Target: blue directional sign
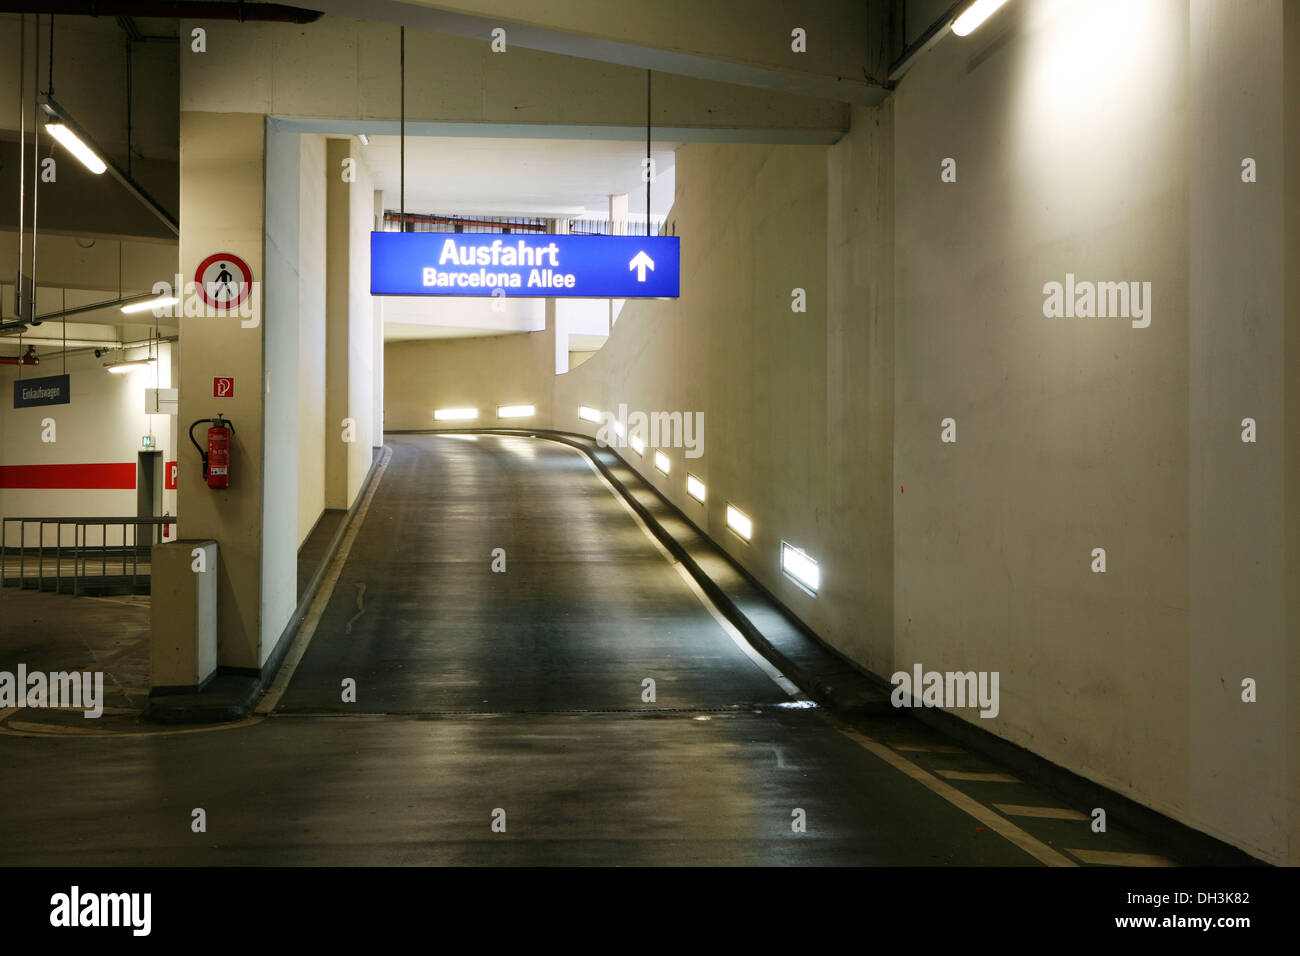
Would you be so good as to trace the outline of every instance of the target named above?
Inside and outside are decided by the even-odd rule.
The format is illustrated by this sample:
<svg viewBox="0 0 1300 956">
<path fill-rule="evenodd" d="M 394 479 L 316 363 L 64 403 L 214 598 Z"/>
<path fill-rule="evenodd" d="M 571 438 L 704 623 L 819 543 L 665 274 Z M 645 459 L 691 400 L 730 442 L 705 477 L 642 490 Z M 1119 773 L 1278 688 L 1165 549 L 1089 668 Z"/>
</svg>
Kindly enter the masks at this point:
<svg viewBox="0 0 1300 956">
<path fill-rule="evenodd" d="M 678 237 L 668 237 L 371 232 L 371 293 L 377 295 L 415 295 L 620 298 L 674 298 L 679 296 L 680 250 Z"/>
</svg>

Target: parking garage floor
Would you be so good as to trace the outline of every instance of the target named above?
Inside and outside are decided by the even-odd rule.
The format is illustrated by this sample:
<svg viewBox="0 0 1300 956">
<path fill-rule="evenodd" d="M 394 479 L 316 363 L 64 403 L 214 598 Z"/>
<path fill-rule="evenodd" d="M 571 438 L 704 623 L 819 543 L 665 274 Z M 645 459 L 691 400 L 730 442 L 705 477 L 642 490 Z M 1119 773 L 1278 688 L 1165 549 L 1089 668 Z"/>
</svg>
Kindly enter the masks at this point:
<svg viewBox="0 0 1300 956">
<path fill-rule="evenodd" d="M 32 724 L 22 712 L 0 714 L 0 768 L 25 786 L 0 817 L 0 864 L 519 864 L 1173 865 L 1201 863 L 1194 848 L 1161 844 L 1119 821 L 1095 834 L 1081 799 L 1025 779 L 907 717 L 847 723 L 814 706 L 743 650 L 580 451 L 545 439 L 483 434 L 389 436 L 392 453 L 326 607 L 301 656 L 290 655 L 291 677 L 246 721 L 205 727 L 157 728 L 126 714 L 113 723 L 64 720 L 54 727 Z M 55 617 L 72 598 L 32 595 Z M 191 828 L 195 809 L 205 811 L 206 831 Z M 23 649 L 5 641 L 5 665 Z"/>
</svg>

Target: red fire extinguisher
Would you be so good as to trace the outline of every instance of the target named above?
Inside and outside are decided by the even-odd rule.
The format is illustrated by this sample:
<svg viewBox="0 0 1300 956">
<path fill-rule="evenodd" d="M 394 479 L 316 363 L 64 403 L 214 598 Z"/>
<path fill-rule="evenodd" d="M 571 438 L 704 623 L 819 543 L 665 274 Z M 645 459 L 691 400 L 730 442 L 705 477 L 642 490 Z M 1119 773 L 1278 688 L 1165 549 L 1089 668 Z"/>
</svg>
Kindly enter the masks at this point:
<svg viewBox="0 0 1300 956">
<path fill-rule="evenodd" d="M 192 442 L 199 451 L 203 462 L 203 474 L 209 487 L 215 489 L 229 488 L 230 482 L 230 451 L 231 439 L 235 432 L 233 422 L 223 419 L 219 411 L 215 418 L 197 420 L 190 425 L 189 434 Z M 205 422 L 211 423 L 207 436 L 207 449 L 202 448 L 194 437 L 193 431 L 196 426 Z"/>
</svg>

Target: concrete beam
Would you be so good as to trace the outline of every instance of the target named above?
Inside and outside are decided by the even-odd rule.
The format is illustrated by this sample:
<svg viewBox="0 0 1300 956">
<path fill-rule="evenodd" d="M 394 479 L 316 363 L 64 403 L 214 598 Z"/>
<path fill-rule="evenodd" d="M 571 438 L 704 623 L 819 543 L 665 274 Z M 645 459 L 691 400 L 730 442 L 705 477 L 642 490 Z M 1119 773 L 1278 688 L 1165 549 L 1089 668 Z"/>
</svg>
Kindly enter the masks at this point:
<svg viewBox="0 0 1300 956">
<path fill-rule="evenodd" d="M 758 2 L 700 4 L 694 0 L 669 0 L 651 5 L 593 4 L 570 1 L 549 3 L 543 8 L 516 0 L 480 0 L 452 5 L 402 2 L 398 0 L 313 0 L 312 6 L 322 11 L 438 33 L 490 41 L 495 28 L 505 28 L 510 46 L 702 79 L 867 106 L 877 105 L 889 93 L 882 85 L 867 78 L 872 17 L 867 5 L 814 0 L 791 15 L 782 3 Z M 792 49 L 792 30 L 804 29 L 809 52 L 799 53 Z M 538 9 L 545 9 L 545 21 L 535 19 Z"/>
<path fill-rule="evenodd" d="M 641 69 L 519 48 L 498 56 L 481 40 L 421 31 L 406 31 L 405 114 L 408 135 L 448 135 L 458 128 L 471 135 L 642 139 L 647 118 L 646 73 Z M 182 49 L 182 111 L 263 113 L 279 120 L 344 121 L 351 125 L 339 132 L 396 133 L 402 99 L 399 30 L 388 24 L 326 16 L 306 29 L 281 25 L 207 23 L 207 54 Z M 681 142 L 704 136 L 752 136 L 823 144 L 838 138 L 848 128 L 848 108 L 843 103 L 664 73 L 654 75 L 651 121 L 657 137 Z"/>
</svg>

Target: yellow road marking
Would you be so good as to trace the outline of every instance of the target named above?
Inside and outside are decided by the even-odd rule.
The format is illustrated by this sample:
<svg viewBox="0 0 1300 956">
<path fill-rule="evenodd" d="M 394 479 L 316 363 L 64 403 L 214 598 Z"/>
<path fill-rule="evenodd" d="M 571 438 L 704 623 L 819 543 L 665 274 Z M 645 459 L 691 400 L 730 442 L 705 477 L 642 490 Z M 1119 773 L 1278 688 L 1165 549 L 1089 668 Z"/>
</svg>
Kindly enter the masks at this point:
<svg viewBox="0 0 1300 956">
<path fill-rule="evenodd" d="M 936 772 L 947 779 L 965 781 L 1016 783 L 1021 782 L 1016 778 L 1007 774 L 984 772 L 974 772 L 951 770 L 937 770 Z"/>
<path fill-rule="evenodd" d="M 1143 867 L 1174 867 L 1178 864 L 1158 855 L 1129 852 L 1080 849 L 1066 847 L 1067 851 L 1086 863 L 1116 866 Z"/>
<path fill-rule="evenodd" d="M 1081 821 L 1087 821 L 1091 817 L 1080 812 L 1063 808 L 1001 804 L 996 803 L 992 806 L 1003 814 L 1014 816 Z"/>
<path fill-rule="evenodd" d="M 1040 841 L 1007 819 L 936 777 L 888 747 L 852 729 L 836 724 L 840 732 L 977 820 L 1045 865 L 1062 867 L 1077 866 L 1075 862 Z"/>
<path fill-rule="evenodd" d="M 171 735 L 203 733 L 241 728 L 260 723 L 265 718 L 254 716 L 237 721 L 220 724 L 138 731 L 114 731 L 55 724 L 42 724 L 23 721 L 11 721 L 0 727 L 0 734 L 27 737 L 149 737 Z"/>
</svg>

